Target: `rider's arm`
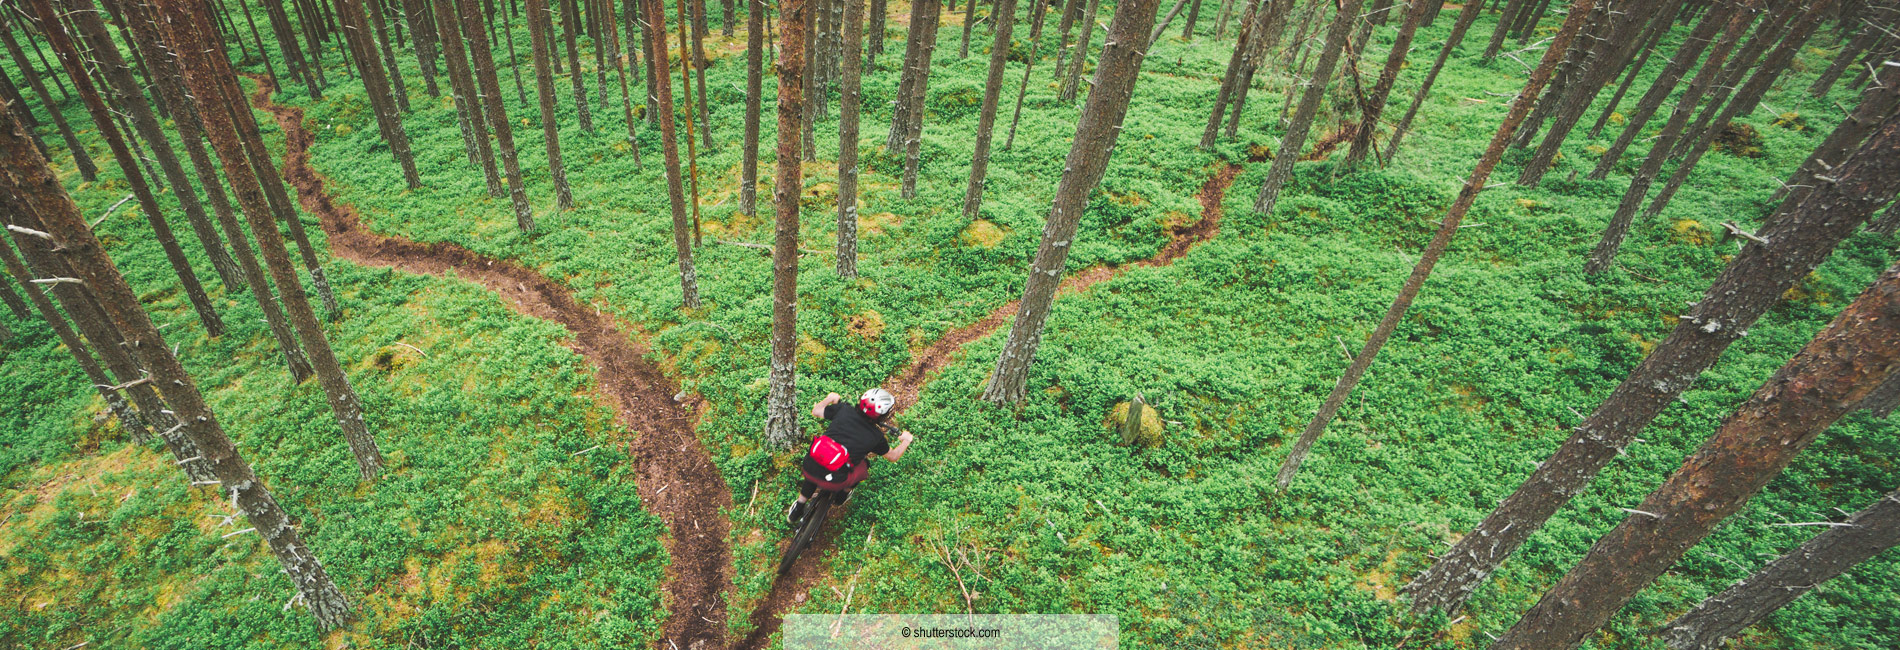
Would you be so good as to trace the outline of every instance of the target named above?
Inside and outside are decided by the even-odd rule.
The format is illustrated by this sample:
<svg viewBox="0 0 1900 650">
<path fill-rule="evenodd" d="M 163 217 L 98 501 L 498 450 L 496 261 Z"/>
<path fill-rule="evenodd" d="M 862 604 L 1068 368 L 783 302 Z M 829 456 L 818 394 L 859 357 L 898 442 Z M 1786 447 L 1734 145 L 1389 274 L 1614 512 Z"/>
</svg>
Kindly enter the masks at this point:
<svg viewBox="0 0 1900 650">
<path fill-rule="evenodd" d="M 879 457 L 887 461 L 897 461 L 904 455 L 914 438 L 910 432 L 905 431 L 900 433 L 899 438 L 899 443 L 889 451 Z"/>
<path fill-rule="evenodd" d="M 824 412 L 827 406 L 840 402 L 843 397 L 839 394 L 834 392 L 828 394 L 825 398 L 814 404 L 812 413 L 815 418 L 824 419 Z"/>
</svg>

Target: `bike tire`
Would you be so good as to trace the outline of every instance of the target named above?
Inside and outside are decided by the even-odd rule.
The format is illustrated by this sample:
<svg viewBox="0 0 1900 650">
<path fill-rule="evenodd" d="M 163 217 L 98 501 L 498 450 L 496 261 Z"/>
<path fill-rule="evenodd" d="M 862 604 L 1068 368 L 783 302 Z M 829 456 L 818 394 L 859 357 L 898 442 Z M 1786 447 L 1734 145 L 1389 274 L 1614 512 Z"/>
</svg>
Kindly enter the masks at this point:
<svg viewBox="0 0 1900 650">
<path fill-rule="evenodd" d="M 788 573 L 798 557 L 812 542 L 827 519 L 832 497 L 830 492 L 821 491 L 810 501 L 811 512 L 797 530 L 790 544 L 782 557 L 778 570 L 779 576 Z"/>
</svg>

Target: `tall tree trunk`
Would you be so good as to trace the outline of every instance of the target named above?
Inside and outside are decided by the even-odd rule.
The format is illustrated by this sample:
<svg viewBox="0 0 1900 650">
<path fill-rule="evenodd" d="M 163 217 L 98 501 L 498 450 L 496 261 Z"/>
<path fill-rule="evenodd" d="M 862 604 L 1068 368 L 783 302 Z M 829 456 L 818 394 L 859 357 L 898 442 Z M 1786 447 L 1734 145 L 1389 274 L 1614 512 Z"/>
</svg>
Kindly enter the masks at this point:
<svg viewBox="0 0 1900 650">
<path fill-rule="evenodd" d="M 573 208 L 573 200 L 563 165 L 556 122 L 554 81 L 548 62 L 552 28 L 547 0 L 526 0 L 533 60 L 540 114 L 549 169 L 556 192 L 557 210 L 564 211 Z"/>
<path fill-rule="evenodd" d="M 390 88 L 390 93 L 400 111 L 407 112 L 411 110 L 404 81 L 400 74 L 400 66 L 390 39 L 387 34 L 386 13 L 380 0 L 368 0 L 367 8 L 375 40 L 380 44 L 382 60 L 387 70 L 387 81 Z"/>
<path fill-rule="evenodd" d="M 1720 41 L 1710 50 L 1707 60 L 1680 98 L 1640 168 L 1633 174 L 1630 185 L 1585 266 L 1585 273 L 1594 274 L 1606 270 L 1613 261 L 1638 209 L 1647 197 L 1647 193 L 1700 99 L 1719 73 L 1732 48 L 1753 19 L 1750 7 L 1733 13 Z"/>
<path fill-rule="evenodd" d="M 905 124 L 902 140 L 905 157 L 904 169 L 899 196 L 905 199 L 915 198 L 918 172 L 920 164 L 921 138 L 925 108 L 924 103 L 941 14 L 937 0 L 926 0 L 928 10 L 924 17 L 926 23 L 922 28 L 921 41 L 913 68 L 907 68 L 907 72 L 915 71 L 915 77 L 906 97 L 898 99 L 909 107 L 904 113 Z"/>
<path fill-rule="evenodd" d="M 1767 17 L 1758 23 L 1745 44 L 1725 65 L 1719 77 L 1712 86 L 1702 109 L 1685 129 L 1670 154 L 1670 158 L 1681 158 L 1704 134 L 1716 115 L 1730 104 L 1729 100 L 1743 83 L 1743 77 L 1759 63 L 1769 47 L 1781 39 L 1791 20 L 1804 3 L 1797 4 L 1799 0 L 1769 0 Z"/>
<path fill-rule="evenodd" d="M 129 287 L 47 167 L 18 129 L 11 116 L 0 115 L 0 148 L 7 152 L 0 159 L 14 174 L 15 191 L 32 204 L 87 287 L 100 296 L 100 301 L 156 384 L 164 387 L 169 407 L 177 414 L 185 437 L 195 445 L 221 485 L 276 554 L 303 601 L 316 618 L 320 631 L 341 627 L 355 618 L 350 605 L 325 572 L 290 520 L 234 448 L 193 383 L 139 303 L 136 293 Z M 180 2 L 171 2 L 167 20 L 177 20 L 180 12 L 203 11 Z"/>
<path fill-rule="evenodd" d="M 1611 14 L 1603 31 L 1604 39 L 1588 51 L 1580 62 L 1574 85 L 1561 98 L 1551 112 L 1549 129 L 1542 142 L 1524 166 L 1517 181 L 1520 186 L 1536 186 L 1554 163 L 1565 139 L 1578 123 L 1602 88 L 1611 81 L 1634 48 L 1625 45 L 1639 43 L 1639 32 L 1652 16 L 1639 13 L 1638 7 L 1631 4 L 1619 4 Z M 1674 3 L 1666 3 L 1650 10 L 1662 15 L 1672 15 L 1675 8 Z"/>
<path fill-rule="evenodd" d="M 401 0 L 405 19 L 409 23 L 413 48 L 417 58 L 420 71 L 424 79 L 426 92 L 432 98 L 441 97 L 437 79 L 437 49 L 438 35 L 423 7 L 432 0 Z"/>
<path fill-rule="evenodd" d="M 1081 217 L 1092 191 L 1102 179 L 1119 134 L 1145 55 L 1142 39 L 1150 32 L 1157 10 L 1157 0 L 1123 0 L 1115 11 L 1098 65 L 1095 86 L 1084 102 L 1064 168 L 1020 304 L 1020 308 L 982 398 L 999 406 L 1021 402 L 1026 393 L 1027 373 L 1035 355 Z"/>
<path fill-rule="evenodd" d="M 1778 189 L 1773 200 L 1795 202 L 1816 187 L 1816 180 L 1827 182 L 1816 175 L 1838 166 L 1900 103 L 1900 95 L 1890 86 L 1878 84 L 1863 93 L 1859 103 L 1846 119 L 1837 126 Z M 1891 82 L 1896 77 L 1892 71 L 1882 75 L 1883 82 Z"/>
<path fill-rule="evenodd" d="M 1100 0 L 1088 0 L 1080 24 L 1081 31 L 1077 38 L 1076 48 L 1069 62 L 1069 70 L 1058 93 L 1058 100 L 1062 102 L 1073 102 L 1079 93 L 1083 69 L 1086 63 L 1093 34 Z"/>
<path fill-rule="evenodd" d="M 975 14 L 976 0 L 967 0 L 963 26 L 958 55 L 959 60 L 967 58 L 969 51 L 969 41 L 976 19 Z"/>
<path fill-rule="evenodd" d="M 50 46 L 73 82 L 76 91 L 114 155 L 155 236 L 207 335 L 214 337 L 221 336 L 226 329 L 164 217 L 159 204 L 127 142 L 127 134 L 122 133 L 115 124 L 112 115 L 87 72 L 75 46 L 63 27 L 49 2 L 35 2 L 30 5 Z"/>
<path fill-rule="evenodd" d="M 1725 640 L 1747 628 L 1816 587 L 1900 543 L 1900 490 L 1885 496 L 1872 505 L 1855 513 L 1844 522 L 1830 525 L 1819 534 L 1718 594 L 1710 597 L 1693 609 L 1667 624 L 1661 635 L 1671 650 L 1718 650 Z"/>
<path fill-rule="evenodd" d="M 1306 88 L 1286 133 L 1282 137 L 1268 174 L 1255 202 L 1255 211 L 1263 213 L 1270 213 L 1284 184 L 1291 176 L 1295 162 L 1300 158 L 1304 143 L 1346 40 L 1358 19 L 1362 0 L 1341 0 L 1328 32 L 1327 39 L 1315 67 L 1302 83 Z"/>
<path fill-rule="evenodd" d="M 130 117 L 138 134 L 148 145 L 159 167 L 173 189 L 173 194 L 213 268 L 228 291 L 242 292 L 245 286 L 236 263 L 230 257 L 192 187 L 191 183 L 138 82 L 133 76 L 90 0 L 70 0 L 70 15 L 83 41 L 89 43 L 94 51 L 96 64 L 114 97 L 114 104 Z"/>
<path fill-rule="evenodd" d="M 885 144 L 887 151 L 894 153 L 905 148 L 908 140 L 910 128 L 909 113 L 921 107 L 913 107 L 912 98 L 921 94 L 914 91 L 914 87 L 926 84 L 929 73 L 927 50 L 934 49 L 936 16 L 941 10 L 940 0 L 918 0 L 911 4 L 910 29 L 899 82 L 894 101 L 892 122 Z"/>
<path fill-rule="evenodd" d="M 525 233 L 534 231 L 533 210 L 526 196 L 510 124 L 501 100 L 499 84 L 488 40 L 483 38 L 480 11 L 474 0 L 453 0 L 458 5 L 462 26 L 472 63 L 472 75 L 479 84 L 478 95 L 485 110 L 485 122 L 493 128 L 519 230 Z M 438 2 L 448 2 L 452 0 L 434 0 Z"/>
<path fill-rule="evenodd" d="M 1058 23 L 1058 36 L 1056 51 L 1057 56 L 1053 66 L 1055 80 L 1060 82 L 1065 69 L 1065 62 L 1072 44 L 1070 38 L 1073 27 L 1079 18 L 1081 13 L 1083 0 L 1067 0 L 1061 6 L 1061 14 Z"/>
<path fill-rule="evenodd" d="M 1530 10 L 1528 5 L 1535 0 L 1509 0 L 1503 9 L 1487 46 L 1482 55 L 1483 60 L 1488 61 L 1495 58 L 1500 52 L 1504 41 L 1519 18 L 1519 14 Z"/>
<path fill-rule="evenodd" d="M 10 21 L 0 21 L 0 42 L 4 44 L 24 79 L 46 109 L 65 143 L 82 180 L 89 182 L 96 180 L 97 168 L 83 144 L 78 139 L 59 107 L 41 79 L 41 73 L 34 68 L 15 38 Z M 59 75 L 49 69 L 44 73 L 57 81 Z M 21 112 L 29 111 L 26 106 L 21 106 Z"/>
<path fill-rule="evenodd" d="M 711 151 L 714 145 L 712 138 L 712 130 L 706 78 L 706 68 L 710 66 L 710 61 L 706 56 L 703 44 L 703 38 L 707 32 L 705 0 L 691 0 L 691 7 L 696 28 L 691 39 L 692 47 L 692 68 L 695 73 L 697 88 L 696 97 L 691 97 L 698 101 L 699 130 L 701 138 L 701 146 Z M 695 209 L 696 211 L 698 198 L 696 165 L 697 155 L 689 145 L 690 160 L 693 170 Z M 697 225 L 699 221 L 696 214 L 695 219 L 696 229 L 695 244 L 698 245 Z"/>
<path fill-rule="evenodd" d="M 44 321 L 50 327 L 101 397 L 114 417 L 118 418 L 121 428 L 129 434 L 133 440 L 141 442 L 150 438 L 149 424 L 140 412 L 135 412 L 122 396 L 113 388 L 118 382 L 108 376 L 93 356 L 92 349 L 72 328 L 39 288 L 31 283 L 35 275 L 28 270 L 4 238 L 0 238 L 0 262 L 4 263 L 7 273 L 19 283 Z M 22 319 L 29 317 L 22 302 L 16 312 Z M 6 295 L 12 296 L 9 307 L 21 299 L 8 288 Z M 0 202 L 11 202 L 1 196 Z M 20 134 L 25 135 L 25 128 L 20 128 Z"/>
<path fill-rule="evenodd" d="M 1549 81 L 1564 51 L 1581 29 L 1586 16 L 1598 0 L 1575 0 L 1570 9 L 1569 17 L 1554 37 L 1542 60 L 1510 107 L 1503 121 L 1446 215 L 1439 223 L 1440 227 L 1421 255 L 1419 261 L 1390 306 L 1317 413 L 1291 448 L 1276 477 L 1278 489 L 1286 489 L 1315 441 L 1334 417 L 1397 326 L 1436 264 L 1447 249 L 1463 218 L 1473 205 L 1508 146 L 1512 135 L 1531 110 L 1533 103 Z M 1296 156 L 1296 150 L 1283 148 L 1275 159 Z"/>
<path fill-rule="evenodd" d="M 1653 218 L 1664 209 L 1714 142 L 1735 118 L 1751 111 L 1784 70 L 1788 68 L 1795 55 L 1819 25 L 1819 18 L 1832 0 L 1814 0 L 1801 14 L 1800 19 L 1788 34 L 1737 93 L 1734 99 L 1721 106 L 1721 112 L 1696 134 L 1694 141 L 1660 192 L 1644 211 L 1644 218 Z M 1860 131 L 1854 138 L 1856 145 L 1876 124 L 1882 109 L 1879 103 L 1892 100 L 1894 95 L 1875 93 L 1868 96 L 1849 118 Z M 1798 8 L 1791 6 L 1783 10 L 1792 17 Z M 1837 129 L 1834 135 L 1848 136 L 1852 133 Z M 1721 103 L 1720 99 L 1710 101 L 1711 108 Z M 1891 102 L 1884 109 L 1892 110 Z"/>
<path fill-rule="evenodd" d="M 606 49 L 610 52 L 609 59 L 614 68 L 620 87 L 625 125 L 627 130 L 627 144 L 636 165 L 636 169 L 644 169 L 637 138 L 637 120 L 634 115 L 630 97 L 630 87 L 627 71 L 629 67 L 637 68 L 638 58 L 633 58 L 624 65 L 621 61 L 620 52 L 622 51 L 620 29 L 613 0 L 599 0 L 598 7 L 603 13 L 601 28 L 607 35 Z"/>
<path fill-rule="evenodd" d="M 0 302 L 4 302 L 17 319 L 28 320 L 33 316 L 34 312 L 30 310 L 27 304 L 13 288 L 12 283 L 6 280 L 5 276 L 0 276 Z M 31 289 L 22 284 L 23 291 Z"/>
<path fill-rule="evenodd" d="M 287 72 L 298 77 L 313 100 L 322 100 L 321 89 L 326 83 L 319 81 L 320 67 L 303 58 L 298 33 L 291 25 L 282 0 L 262 0 L 262 4 L 278 45 L 287 67 Z M 313 52 L 313 57 L 318 53 Z"/>
<path fill-rule="evenodd" d="M 1383 154 L 1385 164 L 1390 164 L 1399 149 L 1403 139 L 1449 57 L 1461 42 L 1482 8 L 1482 3 L 1470 0 L 1463 7 L 1439 54 L 1415 95 L 1412 102 L 1405 115 L 1396 126 Z"/>
<path fill-rule="evenodd" d="M 400 167 L 409 189 L 418 189 L 421 185 L 407 135 L 402 125 L 396 91 L 387 80 L 374 37 L 366 18 L 362 0 L 337 0 L 339 16 L 344 23 L 348 42 L 358 67 L 382 136 Z"/>
<path fill-rule="evenodd" d="M 577 45 L 577 32 L 581 29 L 575 0 L 557 0 L 561 3 L 563 37 L 570 70 L 570 78 L 576 106 L 579 123 L 583 132 L 592 134 L 594 131 L 585 83 L 585 75 L 581 68 Z"/>
<path fill-rule="evenodd" d="M 735 2 L 732 0 L 722 0 L 722 35 L 726 37 L 730 37 L 734 35 L 735 12 Z"/>
<path fill-rule="evenodd" d="M 373 480 L 383 466 L 382 455 L 365 422 L 361 403 L 324 334 L 313 309 L 300 290 L 298 277 L 274 218 L 268 194 L 283 196 L 282 183 L 262 146 L 261 134 L 223 53 L 201 19 L 195 25 L 177 17 L 183 14 L 177 6 L 190 0 L 157 0 L 160 7 L 171 14 L 170 33 L 193 96 L 210 109 L 202 113 L 213 148 L 217 152 L 274 281 L 282 289 L 283 304 L 309 358 L 335 418 L 349 446 L 363 480 Z M 344 14 L 345 23 L 361 27 L 361 18 Z M 374 65 L 364 65 L 364 71 L 376 69 Z"/>
<path fill-rule="evenodd" d="M 1029 51 L 1026 58 L 1025 67 L 1014 109 L 1010 126 L 1003 149 L 1007 151 L 1012 148 L 1024 101 L 1027 87 L 1034 64 L 1038 57 L 1039 42 L 1048 7 L 1053 4 L 1053 0 L 1030 0 L 1032 19 L 1032 25 L 1029 40 Z"/>
<path fill-rule="evenodd" d="M 501 16 L 503 39 L 508 50 L 508 67 L 517 90 L 518 101 L 524 106 L 528 104 L 519 63 L 518 49 L 513 38 L 512 18 L 515 12 L 511 11 L 509 15 Z M 554 57 L 551 62 L 555 64 L 555 68 L 558 72 L 560 57 Z"/>
<path fill-rule="evenodd" d="M 739 203 L 739 212 L 749 215 L 757 215 L 758 158 L 763 85 L 764 30 L 765 0 L 748 0 L 748 9 L 746 105 L 743 130 L 742 173 Z"/>
<path fill-rule="evenodd" d="M 1359 127 L 1356 131 L 1346 161 L 1348 167 L 1360 165 L 1372 151 L 1375 133 L 1390 93 L 1400 71 L 1404 66 L 1416 31 L 1425 13 L 1428 0 L 1412 0 L 1406 12 L 1381 74 L 1364 103 Z"/>
<path fill-rule="evenodd" d="M 1827 68 L 1822 71 L 1808 89 L 1808 93 L 1816 97 L 1825 97 L 1845 70 L 1866 51 L 1875 45 L 1885 34 L 1872 22 L 1858 16 L 1856 20 L 1863 23 L 1853 39 L 1846 43 Z M 1871 4 L 1868 9 L 1876 9 Z"/>
<path fill-rule="evenodd" d="M 975 148 L 962 208 L 963 219 L 975 220 L 982 200 L 983 186 L 988 164 L 996 111 L 1010 48 L 1015 0 L 995 0 L 992 9 L 992 16 L 999 16 L 994 29 L 992 50 L 976 136 Z"/>
<path fill-rule="evenodd" d="M 1166 31 L 1169 25 L 1172 21 L 1187 4 L 1188 0 L 1176 0 L 1176 2 L 1170 10 L 1155 27 L 1146 40 L 1147 46 L 1151 48 L 1155 45 Z"/>
<path fill-rule="evenodd" d="M 1182 33 L 1182 40 L 1191 42 L 1195 30 L 1197 25 L 1202 2 L 1202 0 L 1193 0 L 1189 8 L 1189 12 Z"/>
<path fill-rule="evenodd" d="M 800 79 L 801 73 L 809 74 L 805 55 L 806 33 L 811 17 L 810 0 L 786 0 L 781 7 L 780 54 L 777 63 L 777 147 L 773 197 L 774 214 L 772 339 L 765 435 L 768 446 L 775 449 L 789 449 L 801 438 L 796 403 L 796 292 L 800 196 L 802 192 L 802 162 L 798 155 L 803 84 Z"/>
<path fill-rule="evenodd" d="M 864 0 L 844 0 L 840 97 L 838 175 L 838 218 L 836 240 L 836 272 L 842 278 L 856 278 L 858 197 L 857 186 L 859 171 L 859 132 L 861 93 L 861 66 L 862 16 Z"/>
<path fill-rule="evenodd" d="M 1285 26 L 1285 17 L 1292 7 L 1293 1 L 1267 3 L 1261 7 L 1265 10 L 1256 16 L 1257 24 L 1251 29 L 1254 36 L 1250 36 L 1248 48 L 1241 61 L 1241 67 L 1231 92 L 1229 114 L 1224 136 L 1231 139 L 1236 136 L 1245 101 L 1250 92 L 1254 75 L 1280 39 Z M 1296 46 L 1288 48 L 1289 52 L 1304 49 Z M 1310 19 L 1315 12 L 1310 9 L 1305 18 Z M 1289 104 L 1292 90 L 1296 85 L 1289 84 Z M 1303 23 L 1301 27 L 1302 32 L 1307 25 Z"/>
<path fill-rule="evenodd" d="M 1803 449 L 1900 366 L 1900 266 L 1884 274 L 1727 419 L 1710 439 L 1623 521 L 1597 541 L 1585 556 L 1492 646 L 1496 650 L 1575 648 L 1619 609 L 1786 468 Z M 1900 164 L 1864 165 L 1844 172 L 1866 181 L 1883 176 L 1890 199 L 1894 182 L 1900 181 Z M 1869 149 L 1900 161 L 1900 125 L 1899 121 L 1872 142 Z"/>
<path fill-rule="evenodd" d="M 1616 140 L 1599 159 L 1597 164 L 1588 177 L 1592 180 L 1601 180 L 1606 177 L 1620 157 L 1644 130 L 1649 120 L 1673 91 L 1689 68 L 1700 59 L 1703 52 L 1739 8 L 1739 3 L 1732 0 L 1714 0 L 1715 4 L 1703 17 L 1639 101 L 1637 107 L 1627 116 L 1624 128 Z"/>
<path fill-rule="evenodd" d="M 1618 87 L 1589 131 L 1588 137 L 1593 138 L 1598 137 L 1613 115 L 1617 115 L 1616 110 L 1625 95 L 1646 66 L 1649 59 L 1660 47 L 1660 40 L 1670 32 L 1674 17 L 1670 15 L 1657 15 L 1645 33 L 1644 40 L 1639 46 L 1639 54 L 1630 65 L 1626 66 L 1627 71 Z"/>
<path fill-rule="evenodd" d="M 886 0 L 871 0 L 866 35 L 867 42 L 864 67 L 873 70 L 877 69 L 877 59 L 883 50 L 886 38 L 887 5 Z"/>
<path fill-rule="evenodd" d="M 673 101 L 668 74 L 669 68 L 662 0 L 643 0 L 643 10 L 648 26 L 648 59 L 657 97 L 650 107 L 657 116 L 660 129 L 665 172 L 673 223 L 673 235 L 680 276 L 684 308 L 697 310 L 700 306 L 690 238 L 692 225 L 687 218 L 682 186 L 680 159 L 676 140 Z"/>
<path fill-rule="evenodd" d="M 1671 334 L 1654 349 L 1573 432 L 1566 442 L 1475 528 L 1410 584 L 1414 612 L 1456 611 L 1475 588 L 1613 459 L 1667 406 L 1671 404 L 1771 307 L 1778 303 L 1784 292 L 1825 260 L 1835 247 L 1870 217 L 1874 207 L 1853 193 L 1864 191 L 1844 182 L 1825 186 L 1798 205 L 1786 203 L 1766 219 L 1755 241 L 1746 245 L 1687 314 L 1681 317 Z M 1890 177 L 1885 181 L 1890 189 L 1896 185 Z M 1888 157 L 1900 165 L 1900 157 Z"/>
<path fill-rule="evenodd" d="M 504 196 L 504 186 L 497 170 L 489 138 L 484 111 L 485 103 L 482 99 L 464 48 L 465 44 L 453 0 L 429 0 L 433 8 L 437 33 L 445 37 L 439 39 L 447 65 L 451 91 L 464 137 L 464 149 L 471 163 L 481 167 L 489 197 Z"/>
<path fill-rule="evenodd" d="M 686 107 L 685 121 L 686 125 L 685 141 L 688 149 L 687 163 L 694 246 L 700 245 L 701 227 L 699 205 L 700 195 L 698 186 L 697 151 L 694 139 L 694 123 L 693 94 L 689 73 L 696 64 L 696 56 L 688 53 L 690 20 L 687 10 L 688 0 L 681 0 L 677 3 L 680 35 L 680 71 L 681 89 L 685 95 L 681 104 Z"/>
</svg>

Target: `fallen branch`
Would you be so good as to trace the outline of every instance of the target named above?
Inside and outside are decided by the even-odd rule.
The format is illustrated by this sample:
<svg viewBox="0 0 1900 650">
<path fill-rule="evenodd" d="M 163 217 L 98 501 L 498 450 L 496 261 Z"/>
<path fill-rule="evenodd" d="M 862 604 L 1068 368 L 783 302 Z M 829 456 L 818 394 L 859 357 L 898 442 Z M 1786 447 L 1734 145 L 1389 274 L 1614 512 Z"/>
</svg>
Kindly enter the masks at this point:
<svg viewBox="0 0 1900 650">
<path fill-rule="evenodd" d="M 95 229 L 101 223 L 106 220 L 123 205 L 134 198 L 134 194 L 128 193 L 126 196 L 106 210 L 97 220 L 88 225 L 89 230 Z"/>
</svg>

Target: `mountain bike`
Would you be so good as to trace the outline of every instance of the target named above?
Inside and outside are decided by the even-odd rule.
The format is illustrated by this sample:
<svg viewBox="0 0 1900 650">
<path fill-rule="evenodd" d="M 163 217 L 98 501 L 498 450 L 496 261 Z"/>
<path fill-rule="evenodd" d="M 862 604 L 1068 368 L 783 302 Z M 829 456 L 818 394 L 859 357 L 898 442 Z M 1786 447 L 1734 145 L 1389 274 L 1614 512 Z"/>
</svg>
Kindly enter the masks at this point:
<svg viewBox="0 0 1900 650">
<path fill-rule="evenodd" d="M 810 500 L 807 506 L 809 513 L 797 528 L 790 544 L 783 554 L 778 570 L 779 576 L 788 573 L 798 557 L 817 537 L 827 519 L 833 498 L 839 493 L 820 489 Z"/>
</svg>

